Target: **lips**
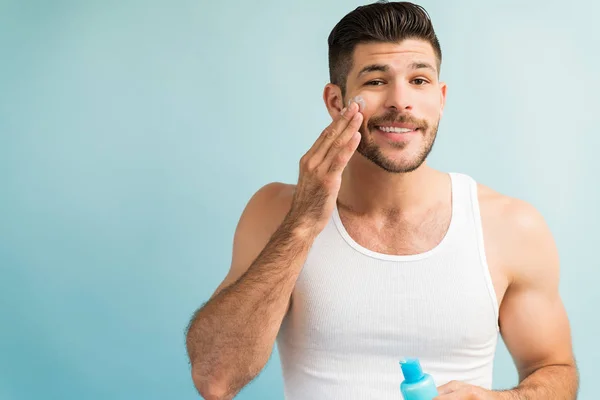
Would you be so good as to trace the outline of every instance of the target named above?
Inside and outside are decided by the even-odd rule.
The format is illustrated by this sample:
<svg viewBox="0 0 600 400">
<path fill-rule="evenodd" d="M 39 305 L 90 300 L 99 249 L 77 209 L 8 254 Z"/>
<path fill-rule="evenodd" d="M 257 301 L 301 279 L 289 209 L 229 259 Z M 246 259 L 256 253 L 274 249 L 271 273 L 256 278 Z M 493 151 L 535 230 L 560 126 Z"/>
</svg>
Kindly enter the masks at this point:
<svg viewBox="0 0 600 400">
<path fill-rule="evenodd" d="M 389 123 L 383 122 L 376 125 L 377 128 L 399 128 L 412 130 L 416 130 L 418 127 L 418 125 L 414 123 L 406 122 L 391 122 Z"/>
<path fill-rule="evenodd" d="M 367 125 L 368 129 L 371 130 L 376 129 L 385 132 L 393 132 L 400 133 L 412 131 L 426 131 L 428 125 L 425 120 L 418 120 L 408 115 L 403 115 L 399 116 L 397 115 L 387 115 L 378 117 L 374 117 L 370 119 Z"/>
<path fill-rule="evenodd" d="M 418 130 L 418 128 L 412 125 L 402 124 L 394 124 L 397 125 L 405 125 L 403 126 L 396 126 L 392 125 L 392 126 L 387 125 L 381 126 L 376 126 L 376 128 L 384 132 L 391 133 L 409 133 L 414 132 Z"/>
</svg>

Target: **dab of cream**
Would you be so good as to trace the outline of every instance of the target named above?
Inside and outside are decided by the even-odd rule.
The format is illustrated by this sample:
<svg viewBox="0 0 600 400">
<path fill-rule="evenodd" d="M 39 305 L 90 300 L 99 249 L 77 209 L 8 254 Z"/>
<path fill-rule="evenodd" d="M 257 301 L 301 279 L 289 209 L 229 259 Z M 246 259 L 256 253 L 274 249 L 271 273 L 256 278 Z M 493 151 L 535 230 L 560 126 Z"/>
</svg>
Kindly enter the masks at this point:
<svg viewBox="0 0 600 400">
<path fill-rule="evenodd" d="M 364 111 L 366 107 L 366 103 L 362 96 L 358 95 L 350 99 L 349 100 L 347 105 L 350 106 L 350 105 L 353 101 L 357 103 L 359 106 L 359 112 L 363 112 Z"/>
</svg>

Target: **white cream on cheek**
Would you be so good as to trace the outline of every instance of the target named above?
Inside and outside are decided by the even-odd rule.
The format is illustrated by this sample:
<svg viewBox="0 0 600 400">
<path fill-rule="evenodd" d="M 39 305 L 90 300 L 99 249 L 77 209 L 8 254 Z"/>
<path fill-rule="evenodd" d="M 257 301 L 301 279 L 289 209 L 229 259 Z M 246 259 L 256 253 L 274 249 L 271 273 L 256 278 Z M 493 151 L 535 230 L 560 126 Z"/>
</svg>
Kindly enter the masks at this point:
<svg viewBox="0 0 600 400">
<path fill-rule="evenodd" d="M 359 106 L 359 112 L 364 112 L 364 111 L 366 107 L 366 103 L 362 96 L 359 95 L 349 99 L 347 106 L 351 106 L 350 105 L 353 101 L 357 103 Z"/>
</svg>

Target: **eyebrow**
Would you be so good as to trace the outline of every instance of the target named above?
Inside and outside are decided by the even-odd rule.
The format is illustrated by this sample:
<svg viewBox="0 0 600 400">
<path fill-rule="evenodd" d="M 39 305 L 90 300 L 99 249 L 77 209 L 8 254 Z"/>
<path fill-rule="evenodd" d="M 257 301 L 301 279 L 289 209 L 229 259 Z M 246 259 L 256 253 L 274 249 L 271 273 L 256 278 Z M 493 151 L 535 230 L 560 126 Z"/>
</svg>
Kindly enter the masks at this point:
<svg viewBox="0 0 600 400">
<path fill-rule="evenodd" d="M 373 64 L 365 66 L 358 74 L 358 78 L 365 74 L 373 72 L 388 72 L 390 68 L 388 65 L 382 64 Z M 408 68 L 412 70 L 424 69 L 428 69 L 435 73 L 437 72 L 436 68 L 435 68 L 429 63 L 421 61 L 417 61 L 410 64 Z"/>
<path fill-rule="evenodd" d="M 366 66 L 358 73 L 358 77 L 360 77 L 365 74 L 373 72 L 386 72 L 390 69 L 388 65 L 380 64 L 372 64 Z"/>
<path fill-rule="evenodd" d="M 437 72 L 436 68 L 434 68 L 431 64 L 426 62 L 418 61 L 419 62 L 414 62 L 409 65 L 409 69 L 429 69 L 433 72 Z"/>
</svg>

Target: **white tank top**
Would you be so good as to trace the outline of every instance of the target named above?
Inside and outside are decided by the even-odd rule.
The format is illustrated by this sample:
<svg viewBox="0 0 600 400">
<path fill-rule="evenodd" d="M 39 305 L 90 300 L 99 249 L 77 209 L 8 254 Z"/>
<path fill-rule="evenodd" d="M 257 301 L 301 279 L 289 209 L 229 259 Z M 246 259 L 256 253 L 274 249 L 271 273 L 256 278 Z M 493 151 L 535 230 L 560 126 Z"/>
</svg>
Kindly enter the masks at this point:
<svg viewBox="0 0 600 400">
<path fill-rule="evenodd" d="M 452 216 L 448 230 L 440 243 L 430 251 L 414 255 L 387 255 L 371 251 L 356 243 L 345 230 L 336 207 L 328 225 L 315 240 L 293 291 L 291 307 L 282 324 L 277 340 L 283 375 L 286 400 L 327 399 L 402 399 L 399 386 L 403 378 L 398 361 L 406 357 L 418 357 L 425 371 L 433 376 L 437 386 L 456 380 L 491 389 L 493 364 L 498 336 L 498 304 L 485 257 L 476 182 L 467 175 L 452 173 Z"/>
</svg>

